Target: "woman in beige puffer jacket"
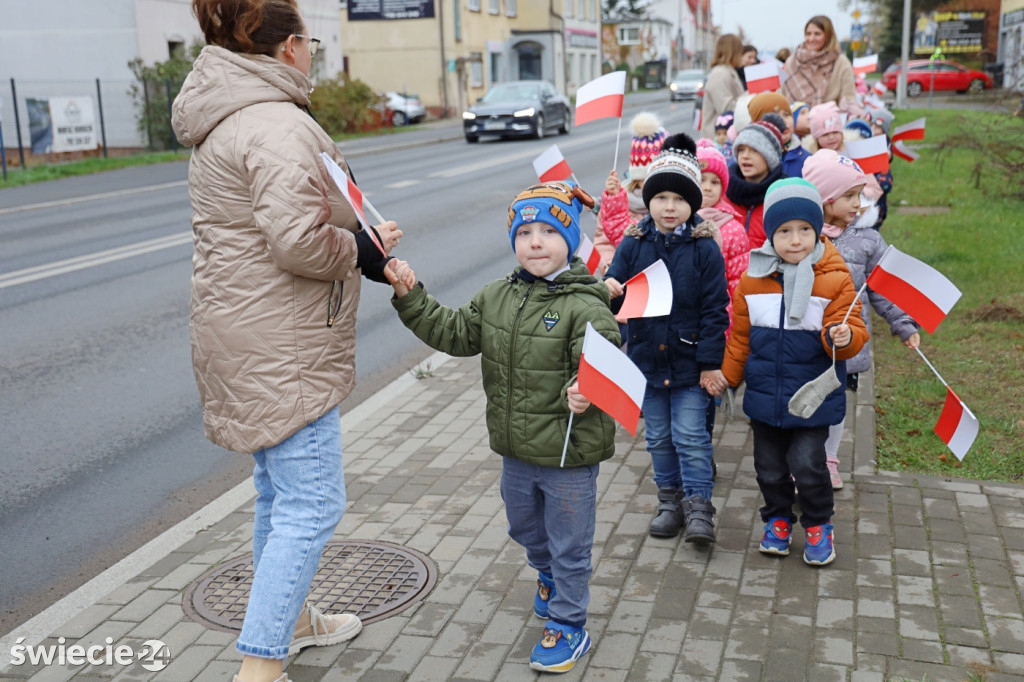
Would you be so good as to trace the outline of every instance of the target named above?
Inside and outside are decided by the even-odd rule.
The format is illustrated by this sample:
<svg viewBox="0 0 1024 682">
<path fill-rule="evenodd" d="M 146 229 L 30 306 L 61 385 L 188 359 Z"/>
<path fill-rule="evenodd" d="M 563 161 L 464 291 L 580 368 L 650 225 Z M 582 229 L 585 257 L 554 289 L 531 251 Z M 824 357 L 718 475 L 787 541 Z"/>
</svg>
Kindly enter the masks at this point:
<svg viewBox="0 0 1024 682">
<path fill-rule="evenodd" d="M 356 635 L 362 626 L 355 615 L 326 616 L 304 602 L 324 546 L 340 520 L 345 504 L 338 405 L 354 384 L 355 323 L 361 272 L 380 271 L 386 261 L 325 169 L 322 151 L 348 170 L 338 148 L 308 112 L 311 83 L 307 75 L 318 41 L 310 37 L 293 0 L 193 0 L 192 5 L 208 42 L 173 105 L 172 125 L 182 144 L 193 147 L 189 176 L 194 242 L 190 327 L 194 371 L 202 402 L 207 437 L 219 446 L 254 455 L 257 496 L 254 532 L 254 579 L 238 649 L 245 655 L 239 677 L 244 682 L 281 679 L 282 659 L 305 646 L 335 643 Z M 402 234 L 392 222 L 376 227 L 386 251 L 395 245 Z"/>
</svg>

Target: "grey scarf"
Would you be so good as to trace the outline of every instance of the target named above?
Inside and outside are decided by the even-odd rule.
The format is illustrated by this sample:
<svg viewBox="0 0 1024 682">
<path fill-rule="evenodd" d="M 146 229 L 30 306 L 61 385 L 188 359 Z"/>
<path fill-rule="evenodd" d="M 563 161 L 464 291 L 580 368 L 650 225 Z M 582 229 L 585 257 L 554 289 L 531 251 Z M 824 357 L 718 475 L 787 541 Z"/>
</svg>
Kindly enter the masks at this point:
<svg viewBox="0 0 1024 682">
<path fill-rule="evenodd" d="M 780 258 L 769 239 L 759 248 L 751 251 L 748 269 L 748 274 L 753 277 L 765 277 L 776 272 L 781 272 L 783 276 L 783 289 L 784 303 L 789 323 L 796 324 L 804 317 L 809 302 L 814 280 L 813 266 L 824 256 L 824 243 L 819 240 L 809 256 L 795 264 L 786 263 Z"/>
</svg>

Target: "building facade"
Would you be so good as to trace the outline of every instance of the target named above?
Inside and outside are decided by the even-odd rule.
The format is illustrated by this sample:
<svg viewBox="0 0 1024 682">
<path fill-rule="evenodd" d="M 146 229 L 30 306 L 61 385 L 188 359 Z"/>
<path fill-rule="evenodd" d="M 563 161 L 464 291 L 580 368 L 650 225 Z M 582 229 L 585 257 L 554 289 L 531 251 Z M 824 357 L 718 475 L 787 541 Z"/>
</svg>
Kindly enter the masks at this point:
<svg viewBox="0 0 1024 682">
<path fill-rule="evenodd" d="M 344 61 L 346 73 L 367 83 L 376 91 L 415 92 L 436 115 L 455 115 L 477 100 L 496 82 L 522 79 L 551 81 L 560 92 L 571 96 L 579 86 L 600 74 L 598 39 L 600 22 L 599 0 L 437 0 L 432 3 L 407 3 L 420 8 L 400 18 L 382 16 L 371 18 L 341 9 L 340 25 L 345 41 Z"/>
<path fill-rule="evenodd" d="M 1024 0 L 1002 0 L 1000 10 L 998 49 L 997 61 L 1003 65 L 1003 87 L 1019 92 L 1024 92 Z"/>
</svg>

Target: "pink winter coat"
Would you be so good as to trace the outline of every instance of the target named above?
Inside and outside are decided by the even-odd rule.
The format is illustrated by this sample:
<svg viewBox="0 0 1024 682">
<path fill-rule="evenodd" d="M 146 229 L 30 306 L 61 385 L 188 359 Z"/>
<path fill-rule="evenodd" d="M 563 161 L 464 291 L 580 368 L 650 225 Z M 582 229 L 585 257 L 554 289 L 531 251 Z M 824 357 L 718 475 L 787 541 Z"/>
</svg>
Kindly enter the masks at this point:
<svg viewBox="0 0 1024 682">
<path fill-rule="evenodd" d="M 594 243 L 604 262 L 610 263 L 614 255 L 616 248 L 621 241 L 625 230 L 631 225 L 638 223 L 648 212 L 630 211 L 628 193 L 624 188 L 612 196 L 605 190 L 602 195 L 599 217 L 594 239 Z"/>
<path fill-rule="evenodd" d="M 726 334 L 727 340 L 731 332 L 733 320 L 732 296 L 742 276 L 748 270 L 750 247 L 747 234 L 739 220 L 739 216 L 728 202 L 720 201 L 714 206 L 698 210 L 698 215 L 717 229 L 721 240 L 720 246 L 723 254 L 730 302 L 728 306 L 730 324 Z"/>
</svg>

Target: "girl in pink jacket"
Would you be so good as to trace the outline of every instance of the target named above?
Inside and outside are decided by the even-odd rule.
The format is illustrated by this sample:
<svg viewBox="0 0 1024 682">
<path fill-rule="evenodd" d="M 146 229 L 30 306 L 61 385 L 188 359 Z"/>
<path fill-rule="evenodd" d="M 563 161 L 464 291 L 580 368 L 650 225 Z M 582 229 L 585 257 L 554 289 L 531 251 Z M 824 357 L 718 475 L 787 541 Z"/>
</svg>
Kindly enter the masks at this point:
<svg viewBox="0 0 1024 682">
<path fill-rule="evenodd" d="M 649 213 L 642 199 L 642 189 L 648 168 L 660 151 L 667 133 L 657 116 L 649 112 L 640 112 L 631 119 L 630 126 L 633 135 L 630 152 L 630 165 L 624 187 L 614 169 L 610 172 L 602 196 L 594 243 L 602 259 L 602 272 L 610 263 L 626 228 L 638 222 Z"/>
<path fill-rule="evenodd" d="M 733 319 L 732 295 L 748 266 L 750 249 L 747 234 L 739 220 L 734 208 L 722 199 L 728 186 L 729 174 L 725 159 L 710 140 L 702 139 L 697 141 L 697 157 L 701 169 L 703 202 L 698 214 L 702 219 L 717 228 L 715 239 L 721 249 L 725 262 L 725 271 L 730 301 L 728 306 L 729 318 L 729 327 L 726 332 L 727 340 L 731 332 Z"/>
</svg>

